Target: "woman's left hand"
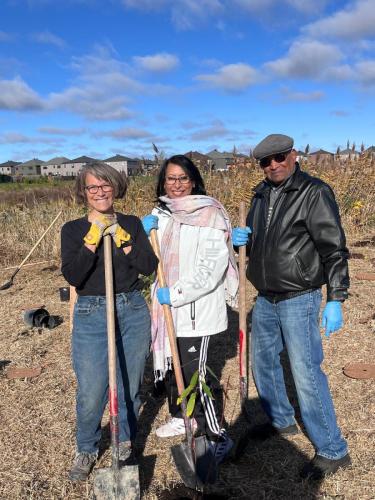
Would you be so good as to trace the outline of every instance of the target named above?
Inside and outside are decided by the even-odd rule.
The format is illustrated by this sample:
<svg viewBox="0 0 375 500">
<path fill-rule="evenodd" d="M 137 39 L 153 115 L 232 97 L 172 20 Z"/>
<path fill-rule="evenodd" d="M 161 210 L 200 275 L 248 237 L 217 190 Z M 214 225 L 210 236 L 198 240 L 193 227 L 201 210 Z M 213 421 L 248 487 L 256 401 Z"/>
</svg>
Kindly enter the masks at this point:
<svg viewBox="0 0 375 500">
<path fill-rule="evenodd" d="M 158 229 L 158 217 L 152 214 L 149 214 L 142 218 L 142 224 L 147 236 L 149 236 L 152 229 Z"/>
<path fill-rule="evenodd" d="M 104 235 L 109 234 L 111 235 L 113 239 L 116 246 L 116 247 L 120 248 L 123 244 L 130 241 L 131 239 L 131 235 L 124 230 L 118 223 L 115 224 L 109 227 L 104 231 Z"/>
<path fill-rule="evenodd" d="M 156 293 L 159 303 L 162 305 L 164 304 L 171 305 L 170 292 L 169 288 L 167 287 L 162 287 L 157 290 Z"/>
</svg>

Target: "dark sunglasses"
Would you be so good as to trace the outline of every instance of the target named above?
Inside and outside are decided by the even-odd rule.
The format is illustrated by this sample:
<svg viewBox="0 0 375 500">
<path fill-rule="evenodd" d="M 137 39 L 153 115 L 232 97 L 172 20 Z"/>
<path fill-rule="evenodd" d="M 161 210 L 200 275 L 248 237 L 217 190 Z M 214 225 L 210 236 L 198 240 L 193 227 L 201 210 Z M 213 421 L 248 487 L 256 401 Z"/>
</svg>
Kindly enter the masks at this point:
<svg viewBox="0 0 375 500">
<path fill-rule="evenodd" d="M 261 159 L 259 163 L 261 168 L 265 168 L 269 166 L 270 166 L 272 160 L 273 160 L 278 163 L 280 163 L 284 162 L 286 158 L 289 154 L 291 151 L 290 149 L 288 152 L 276 154 L 271 156 L 266 157 Z"/>
</svg>

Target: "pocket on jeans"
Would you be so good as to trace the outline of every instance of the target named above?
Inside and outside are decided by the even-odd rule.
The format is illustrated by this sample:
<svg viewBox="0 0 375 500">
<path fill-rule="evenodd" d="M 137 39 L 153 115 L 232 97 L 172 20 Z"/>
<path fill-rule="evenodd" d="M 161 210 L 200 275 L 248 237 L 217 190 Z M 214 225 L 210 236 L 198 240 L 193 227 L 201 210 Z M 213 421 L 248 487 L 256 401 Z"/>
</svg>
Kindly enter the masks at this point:
<svg viewBox="0 0 375 500">
<path fill-rule="evenodd" d="M 76 315 L 83 316 L 91 314 L 93 310 L 94 310 L 96 306 L 95 305 L 92 301 L 82 298 L 78 298 L 77 302 L 75 306 L 74 312 Z"/>
<path fill-rule="evenodd" d="M 142 295 L 139 291 L 132 293 L 129 299 L 129 304 L 132 309 L 137 310 L 147 307 L 146 301 Z"/>
</svg>

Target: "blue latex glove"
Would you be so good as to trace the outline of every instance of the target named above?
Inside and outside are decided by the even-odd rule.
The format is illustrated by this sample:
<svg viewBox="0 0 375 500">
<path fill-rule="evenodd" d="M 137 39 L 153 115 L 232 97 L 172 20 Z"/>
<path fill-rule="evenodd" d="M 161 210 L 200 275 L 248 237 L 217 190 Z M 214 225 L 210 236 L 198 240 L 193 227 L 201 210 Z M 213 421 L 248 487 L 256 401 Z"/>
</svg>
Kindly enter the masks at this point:
<svg viewBox="0 0 375 500">
<path fill-rule="evenodd" d="M 249 236 L 252 232 L 250 228 L 246 226 L 245 228 L 241 227 L 237 227 L 233 228 L 232 233 L 232 242 L 234 246 L 242 246 L 247 244 L 249 240 Z"/>
<path fill-rule="evenodd" d="M 158 301 L 162 305 L 164 304 L 171 305 L 170 294 L 169 288 L 167 287 L 161 287 L 163 288 L 159 288 L 156 292 Z"/>
<path fill-rule="evenodd" d="M 342 306 L 341 302 L 337 301 L 328 301 L 323 311 L 321 325 L 322 328 L 325 328 L 325 335 L 329 338 L 330 334 L 340 329 L 343 325 L 343 321 Z"/>
<path fill-rule="evenodd" d="M 149 236 L 152 229 L 158 229 L 158 217 L 155 215 L 149 214 L 142 218 L 142 224 L 147 236 Z"/>
</svg>

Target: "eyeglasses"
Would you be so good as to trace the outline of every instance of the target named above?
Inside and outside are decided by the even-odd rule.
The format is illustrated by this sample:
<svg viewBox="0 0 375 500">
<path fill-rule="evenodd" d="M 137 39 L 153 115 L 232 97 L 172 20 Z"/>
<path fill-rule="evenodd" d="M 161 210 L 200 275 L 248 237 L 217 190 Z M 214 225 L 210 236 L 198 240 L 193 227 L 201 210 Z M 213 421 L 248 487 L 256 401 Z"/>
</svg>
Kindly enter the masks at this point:
<svg viewBox="0 0 375 500">
<path fill-rule="evenodd" d="M 288 156 L 291 151 L 290 149 L 290 151 L 283 153 L 281 153 L 266 157 L 261 159 L 259 163 L 261 168 L 266 168 L 270 165 L 272 160 L 273 160 L 277 163 L 281 163 L 285 161 L 286 157 Z"/>
<path fill-rule="evenodd" d="M 114 189 L 113 188 L 112 186 L 108 184 L 103 184 L 105 185 L 98 185 L 100 186 L 94 185 L 85 186 L 85 188 L 84 189 L 88 191 L 91 194 L 97 194 L 100 188 L 104 193 L 110 192 Z"/>
<path fill-rule="evenodd" d="M 175 177 L 167 176 L 165 180 L 165 183 L 168 185 L 172 185 L 176 183 L 178 181 L 182 184 L 187 184 L 192 181 L 191 180 L 189 176 L 185 175 L 186 176 Z"/>
</svg>

